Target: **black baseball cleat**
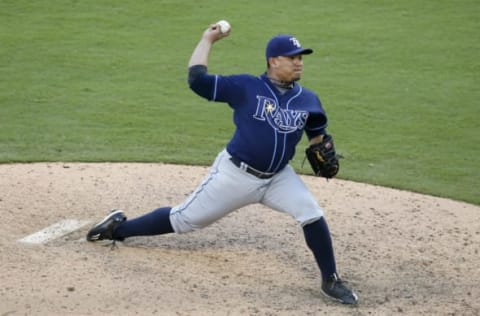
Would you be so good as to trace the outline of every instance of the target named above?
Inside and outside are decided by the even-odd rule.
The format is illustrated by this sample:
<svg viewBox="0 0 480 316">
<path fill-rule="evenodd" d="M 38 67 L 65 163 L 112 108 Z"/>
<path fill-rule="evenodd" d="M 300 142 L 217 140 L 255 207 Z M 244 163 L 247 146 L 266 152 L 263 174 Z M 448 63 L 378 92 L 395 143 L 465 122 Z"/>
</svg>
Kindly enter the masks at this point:
<svg viewBox="0 0 480 316">
<path fill-rule="evenodd" d="M 126 221 L 127 217 L 125 215 L 122 210 L 112 210 L 110 214 L 103 219 L 102 221 L 97 224 L 88 232 L 86 237 L 87 241 L 91 241 L 92 242 L 102 240 L 110 240 L 123 241 L 123 238 L 113 238 L 113 232 L 122 222 Z"/>
<path fill-rule="evenodd" d="M 336 273 L 333 273 L 328 279 L 323 281 L 322 286 L 322 292 L 328 297 L 340 302 L 344 304 L 348 304 L 352 305 L 358 303 L 358 296 L 353 290 L 349 288 L 345 282 L 340 279 Z"/>
</svg>

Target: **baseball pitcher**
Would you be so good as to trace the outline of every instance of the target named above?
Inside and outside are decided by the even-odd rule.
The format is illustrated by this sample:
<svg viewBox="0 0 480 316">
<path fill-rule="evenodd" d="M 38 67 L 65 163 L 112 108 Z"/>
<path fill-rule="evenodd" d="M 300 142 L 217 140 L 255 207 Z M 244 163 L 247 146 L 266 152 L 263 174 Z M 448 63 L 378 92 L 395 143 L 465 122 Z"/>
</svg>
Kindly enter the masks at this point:
<svg viewBox="0 0 480 316">
<path fill-rule="evenodd" d="M 123 211 L 114 210 L 88 232 L 87 241 L 109 240 L 121 241 L 128 237 L 176 233 L 186 233 L 203 228 L 232 212 L 249 204 L 260 203 L 280 212 L 288 214 L 303 228 L 306 244 L 311 250 L 321 273 L 322 281 L 320 289 L 327 296 L 345 304 L 356 304 L 358 300 L 357 294 L 338 276 L 330 232 L 322 209 L 299 176 L 289 164 L 295 153 L 295 149 L 304 132 L 310 143 L 305 153 L 316 176 L 330 178 L 337 174 L 339 167 L 332 136 L 327 133 L 327 116 L 317 95 L 299 84 L 304 66 L 303 57 L 313 53 L 312 49 L 303 47 L 298 39 L 292 35 L 284 34 L 273 36 L 266 45 L 265 58 L 267 68 L 265 72 L 257 76 L 245 74 L 225 75 L 212 74 L 208 72 L 209 55 L 214 43 L 230 35 L 230 28 L 222 29 L 220 24 L 212 24 L 206 29 L 191 56 L 188 67 L 188 82 L 191 89 L 200 97 L 229 106 L 233 112 L 234 133 L 222 151 L 218 154 L 205 178 L 185 201 L 172 207 L 162 207 L 128 221 Z"/>
</svg>

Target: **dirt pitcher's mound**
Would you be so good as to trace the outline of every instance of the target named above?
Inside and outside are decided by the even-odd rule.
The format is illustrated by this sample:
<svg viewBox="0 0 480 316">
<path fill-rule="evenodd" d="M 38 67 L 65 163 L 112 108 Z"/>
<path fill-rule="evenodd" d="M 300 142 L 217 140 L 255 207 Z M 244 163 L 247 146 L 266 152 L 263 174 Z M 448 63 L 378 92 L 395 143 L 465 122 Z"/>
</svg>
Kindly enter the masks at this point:
<svg viewBox="0 0 480 316">
<path fill-rule="evenodd" d="M 39 163 L 0 165 L 0 247 L 1 251 L 0 298 L 0 315 L 394 315 L 480 315 L 480 207 L 459 202 L 341 180 L 327 181 L 312 177 L 302 177 L 326 211 L 326 217 L 332 231 L 339 272 L 359 293 L 362 302 L 356 307 L 347 307 L 331 302 L 320 294 L 320 281 L 318 269 L 304 242 L 301 228 L 289 217 L 259 205 L 245 207 L 203 230 L 188 234 L 131 238 L 114 249 L 83 241 L 89 226 L 105 216 L 110 208 L 123 208 L 129 217 L 134 217 L 158 207 L 179 203 L 193 190 L 207 172 L 207 168 L 153 164 L 90 164 Z M 89 224 L 70 234 L 39 245 L 20 243 L 19 239 L 65 219 L 88 220 Z"/>
</svg>

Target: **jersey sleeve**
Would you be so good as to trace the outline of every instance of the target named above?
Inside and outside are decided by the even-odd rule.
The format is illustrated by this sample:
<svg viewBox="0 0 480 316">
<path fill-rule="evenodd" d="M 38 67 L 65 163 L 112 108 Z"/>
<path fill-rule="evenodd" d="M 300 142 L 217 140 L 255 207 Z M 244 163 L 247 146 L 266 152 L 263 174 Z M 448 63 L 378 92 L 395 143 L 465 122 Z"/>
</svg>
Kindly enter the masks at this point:
<svg viewBox="0 0 480 316">
<path fill-rule="evenodd" d="M 214 74 L 209 74 L 206 67 L 202 65 L 197 65 L 189 68 L 189 73 L 188 80 L 190 88 L 198 95 L 210 101 L 225 102 L 232 104 L 239 101 L 242 97 L 243 94 L 242 75 L 223 76 Z"/>
<path fill-rule="evenodd" d="M 207 67 L 204 65 L 195 65 L 190 67 L 189 66 L 188 77 L 188 82 L 190 89 L 200 96 L 208 100 L 213 100 L 213 88 L 215 85 L 215 76 L 208 74 Z"/>
</svg>

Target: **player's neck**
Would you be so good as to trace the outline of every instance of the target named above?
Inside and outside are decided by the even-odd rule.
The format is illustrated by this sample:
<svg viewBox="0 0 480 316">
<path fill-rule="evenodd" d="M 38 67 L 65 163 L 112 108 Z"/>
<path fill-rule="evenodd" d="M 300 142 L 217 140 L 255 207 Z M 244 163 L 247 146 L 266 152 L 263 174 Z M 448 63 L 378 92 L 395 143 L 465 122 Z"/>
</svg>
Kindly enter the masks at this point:
<svg viewBox="0 0 480 316">
<path fill-rule="evenodd" d="M 267 76 L 270 81 L 278 88 L 283 89 L 292 89 L 294 85 L 294 83 L 292 82 L 279 80 L 274 78 L 269 74 L 267 72 Z"/>
</svg>

